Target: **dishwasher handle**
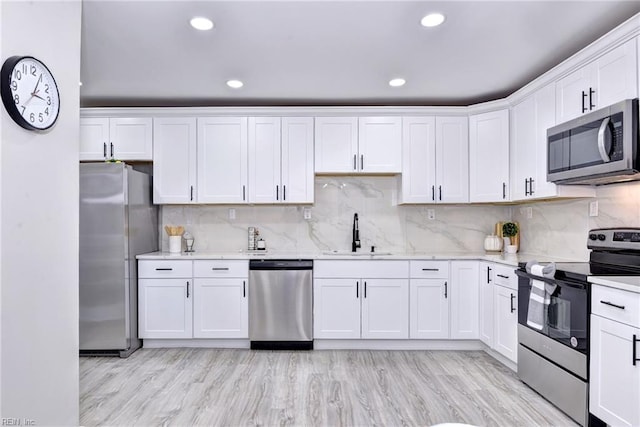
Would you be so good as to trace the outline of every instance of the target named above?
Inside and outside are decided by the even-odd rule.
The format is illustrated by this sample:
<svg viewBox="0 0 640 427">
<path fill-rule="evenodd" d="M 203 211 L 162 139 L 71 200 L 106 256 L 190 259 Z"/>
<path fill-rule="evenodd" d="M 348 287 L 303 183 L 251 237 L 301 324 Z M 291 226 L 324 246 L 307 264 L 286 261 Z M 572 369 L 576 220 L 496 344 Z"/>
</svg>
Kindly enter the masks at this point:
<svg viewBox="0 0 640 427">
<path fill-rule="evenodd" d="M 250 260 L 249 265 L 249 270 L 313 270 L 313 260 L 307 260 L 297 259 L 293 260 L 289 259 L 261 259 L 259 260 Z"/>
</svg>

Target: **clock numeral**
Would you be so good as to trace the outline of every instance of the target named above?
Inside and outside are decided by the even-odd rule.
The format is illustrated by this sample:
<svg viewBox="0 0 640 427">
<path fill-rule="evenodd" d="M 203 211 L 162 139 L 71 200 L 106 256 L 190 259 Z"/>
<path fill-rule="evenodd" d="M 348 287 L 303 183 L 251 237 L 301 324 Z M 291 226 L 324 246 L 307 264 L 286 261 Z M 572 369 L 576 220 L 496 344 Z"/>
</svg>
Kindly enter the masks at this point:
<svg viewBox="0 0 640 427">
<path fill-rule="evenodd" d="M 14 80 L 12 80 L 11 85 L 12 90 L 17 90 L 18 86 L 16 81 Z"/>
<path fill-rule="evenodd" d="M 14 95 L 14 100 L 15 104 L 19 104 L 19 95 L 17 94 Z"/>
<path fill-rule="evenodd" d="M 26 108 L 25 106 L 21 106 L 22 110 L 22 113 L 20 114 L 24 115 Z"/>
<path fill-rule="evenodd" d="M 29 117 L 30 122 L 34 122 L 35 121 L 35 117 L 34 113 L 31 113 Z"/>
<path fill-rule="evenodd" d="M 35 76 L 36 74 L 36 67 L 35 65 L 31 65 L 30 67 L 30 71 L 31 75 Z"/>
<path fill-rule="evenodd" d="M 22 74 L 19 69 L 18 71 L 17 68 L 14 72 L 14 75 L 17 80 L 21 80 L 22 76 Z"/>
<path fill-rule="evenodd" d="M 49 115 L 49 108 L 47 107 L 44 111 L 47 116 Z"/>
<path fill-rule="evenodd" d="M 22 65 L 22 72 L 25 74 L 27 74 L 28 70 L 27 72 L 27 65 L 28 64 L 24 63 Z"/>
<path fill-rule="evenodd" d="M 49 93 L 49 85 L 47 84 L 45 84 L 45 93 Z"/>
<path fill-rule="evenodd" d="M 47 98 L 47 105 L 51 105 L 51 99 L 48 95 Z"/>
<path fill-rule="evenodd" d="M 38 120 L 41 124 L 44 120 L 44 118 L 42 113 L 39 113 L 38 116 Z"/>
</svg>

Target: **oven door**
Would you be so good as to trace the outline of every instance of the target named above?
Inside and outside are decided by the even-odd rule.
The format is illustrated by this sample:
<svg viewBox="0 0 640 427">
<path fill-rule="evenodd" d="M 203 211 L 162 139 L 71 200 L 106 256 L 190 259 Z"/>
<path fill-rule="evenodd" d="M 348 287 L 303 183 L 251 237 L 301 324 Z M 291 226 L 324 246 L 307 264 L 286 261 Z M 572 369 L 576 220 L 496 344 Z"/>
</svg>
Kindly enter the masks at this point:
<svg viewBox="0 0 640 427">
<path fill-rule="evenodd" d="M 516 273 L 519 277 L 518 320 L 519 324 L 536 332 L 543 334 L 551 339 L 586 355 L 588 346 L 588 315 L 589 311 L 588 302 L 587 284 L 575 281 L 554 279 L 548 282 L 556 284 L 556 289 L 550 297 L 550 303 L 547 308 L 542 331 L 527 325 L 527 320 L 529 308 L 529 302 L 531 291 L 531 279 L 536 277 L 518 269 Z"/>
</svg>

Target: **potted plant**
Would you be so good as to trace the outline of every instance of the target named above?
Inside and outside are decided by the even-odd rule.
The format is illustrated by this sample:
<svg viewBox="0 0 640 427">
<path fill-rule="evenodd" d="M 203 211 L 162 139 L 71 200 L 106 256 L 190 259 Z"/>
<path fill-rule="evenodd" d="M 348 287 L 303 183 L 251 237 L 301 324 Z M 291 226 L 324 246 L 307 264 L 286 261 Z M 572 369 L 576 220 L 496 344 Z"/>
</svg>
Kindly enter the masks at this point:
<svg viewBox="0 0 640 427">
<path fill-rule="evenodd" d="M 517 250 L 516 240 L 515 238 L 518 233 L 519 229 L 517 224 L 513 222 L 505 222 L 502 227 L 502 233 L 504 237 L 509 237 L 511 244 L 506 248 L 507 252 L 511 253 L 515 253 Z"/>
</svg>

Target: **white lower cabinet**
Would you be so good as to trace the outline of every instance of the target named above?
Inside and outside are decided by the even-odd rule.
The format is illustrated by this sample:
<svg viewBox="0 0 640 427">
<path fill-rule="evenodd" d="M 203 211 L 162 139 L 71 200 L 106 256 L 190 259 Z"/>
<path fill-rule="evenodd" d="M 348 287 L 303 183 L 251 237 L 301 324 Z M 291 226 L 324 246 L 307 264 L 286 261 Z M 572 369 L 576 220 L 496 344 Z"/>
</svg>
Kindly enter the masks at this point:
<svg viewBox="0 0 640 427">
<path fill-rule="evenodd" d="M 139 261 L 138 274 L 138 315 L 139 337 L 148 339 L 161 338 L 192 338 L 192 307 L 193 294 L 192 261 L 177 261 Z"/>
<path fill-rule="evenodd" d="M 455 339 L 478 339 L 479 335 L 479 298 L 478 285 L 479 261 L 451 261 L 451 274 L 450 307 L 451 311 L 450 326 L 450 338 Z"/>
<path fill-rule="evenodd" d="M 592 285 L 592 308 L 590 332 L 590 373 L 589 396 L 589 412 L 608 424 L 614 426 L 640 426 L 640 294 L 596 285 Z"/>
<path fill-rule="evenodd" d="M 517 348 L 518 344 L 517 333 L 517 327 L 518 323 L 517 314 L 517 291 L 506 287 L 496 285 L 493 289 L 495 309 L 494 318 L 494 339 L 493 348 L 500 353 L 512 361 L 517 362 Z"/>
<path fill-rule="evenodd" d="M 409 309 L 410 317 L 410 339 L 449 339 L 449 261 L 410 261 L 410 305 Z"/>
<path fill-rule="evenodd" d="M 482 262 L 480 266 L 479 297 L 479 314 L 480 318 L 479 327 L 479 336 L 481 341 L 485 343 L 489 347 L 493 347 L 494 341 L 494 297 L 493 282 L 494 264 Z"/>
<path fill-rule="evenodd" d="M 139 337 L 149 339 L 199 338 L 223 338 L 244 339 L 248 338 L 248 289 L 247 285 L 248 265 L 247 260 L 197 260 L 193 261 L 141 260 L 139 264 Z"/>
<path fill-rule="evenodd" d="M 319 260 L 314 263 L 314 339 L 407 339 L 409 335 L 408 303 L 409 295 L 408 261 L 389 261 L 385 260 L 375 261 L 364 260 L 360 261 L 341 260 L 331 261 Z M 367 272 L 373 277 L 366 277 Z"/>
</svg>

